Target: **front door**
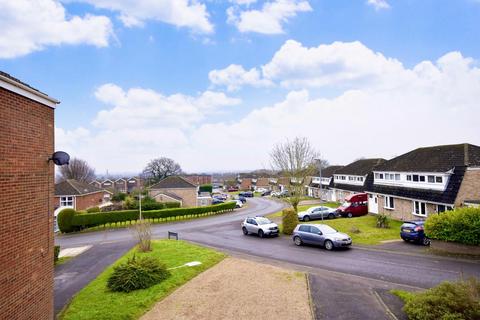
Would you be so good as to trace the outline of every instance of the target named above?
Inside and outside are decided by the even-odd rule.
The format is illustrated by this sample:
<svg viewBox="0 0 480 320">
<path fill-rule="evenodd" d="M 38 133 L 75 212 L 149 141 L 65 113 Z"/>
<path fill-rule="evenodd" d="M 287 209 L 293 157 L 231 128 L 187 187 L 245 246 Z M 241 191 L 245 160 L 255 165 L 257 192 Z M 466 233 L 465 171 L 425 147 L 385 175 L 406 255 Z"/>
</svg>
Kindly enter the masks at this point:
<svg viewBox="0 0 480 320">
<path fill-rule="evenodd" d="M 378 214 L 378 196 L 375 194 L 369 194 L 368 203 L 368 211 L 371 213 Z"/>
</svg>

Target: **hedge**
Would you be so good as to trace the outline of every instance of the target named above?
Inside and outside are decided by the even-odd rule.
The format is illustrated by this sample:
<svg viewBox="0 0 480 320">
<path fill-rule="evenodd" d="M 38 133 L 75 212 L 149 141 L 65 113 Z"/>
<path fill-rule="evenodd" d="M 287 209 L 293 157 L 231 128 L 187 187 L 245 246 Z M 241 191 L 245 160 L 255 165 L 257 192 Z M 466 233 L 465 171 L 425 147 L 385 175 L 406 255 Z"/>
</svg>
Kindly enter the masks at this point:
<svg viewBox="0 0 480 320">
<path fill-rule="evenodd" d="M 122 211 L 117 211 L 94 213 L 77 214 L 69 216 L 71 218 L 70 223 L 71 228 L 66 230 L 59 228 L 63 232 L 69 232 L 81 229 L 105 225 L 115 223 L 115 225 L 120 224 L 130 223 L 139 219 L 139 210 L 124 210 Z M 171 219 L 175 219 L 188 216 L 193 217 L 204 215 L 216 214 L 231 211 L 235 208 L 236 202 L 229 202 L 221 204 L 203 207 L 181 208 L 175 208 L 156 210 L 142 211 L 142 218 L 153 221 L 163 221 Z"/>
<path fill-rule="evenodd" d="M 480 208 L 472 208 L 464 207 L 436 215 L 429 216 L 425 224 L 425 231 L 428 237 L 439 240 L 454 242 L 470 245 L 480 245 Z"/>
</svg>

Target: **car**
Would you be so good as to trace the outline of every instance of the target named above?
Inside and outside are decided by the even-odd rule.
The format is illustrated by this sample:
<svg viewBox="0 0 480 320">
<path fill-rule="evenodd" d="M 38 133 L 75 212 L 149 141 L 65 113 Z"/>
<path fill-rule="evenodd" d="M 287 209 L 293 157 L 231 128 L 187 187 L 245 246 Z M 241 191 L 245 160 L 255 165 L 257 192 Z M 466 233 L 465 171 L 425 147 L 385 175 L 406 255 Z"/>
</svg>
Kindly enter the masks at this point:
<svg viewBox="0 0 480 320">
<path fill-rule="evenodd" d="M 234 200 L 236 199 L 229 201 L 231 202 L 235 202 L 236 204 L 236 206 L 234 207 L 238 208 L 242 208 L 243 206 L 243 202 L 239 200 Z"/>
<path fill-rule="evenodd" d="M 226 190 L 229 192 L 234 192 L 238 191 L 238 188 L 234 187 L 230 187 Z"/>
<path fill-rule="evenodd" d="M 275 196 L 278 197 L 289 197 L 290 195 L 289 191 L 287 190 L 282 190 L 284 191 L 277 192 Z"/>
<path fill-rule="evenodd" d="M 320 206 L 316 206 L 310 208 L 305 211 L 298 212 L 298 220 L 307 222 L 311 220 L 318 219 L 324 219 L 328 218 L 329 219 L 333 219 L 337 216 L 337 212 L 336 209 L 328 208 L 330 207 Z"/>
<path fill-rule="evenodd" d="M 347 247 L 351 246 L 353 240 L 347 234 L 339 232 L 333 228 L 327 225 L 323 224 L 300 224 L 294 229 L 292 239 L 295 245 L 300 246 L 304 244 L 308 244 L 319 245 L 323 246 L 327 250 L 333 250 L 334 248 Z"/>
<path fill-rule="evenodd" d="M 260 195 L 263 197 L 264 196 L 268 196 L 272 194 L 272 191 L 270 190 L 268 190 L 264 192 Z"/>
<path fill-rule="evenodd" d="M 224 203 L 224 201 L 220 199 L 216 198 L 213 198 L 212 201 L 212 205 Z"/>
<path fill-rule="evenodd" d="M 255 191 L 259 193 L 263 193 L 267 191 L 267 189 L 263 188 L 257 188 Z"/>
<path fill-rule="evenodd" d="M 239 200 L 243 203 L 246 203 L 247 199 L 243 196 L 239 195 L 238 196 L 234 198 L 237 200 Z"/>
<path fill-rule="evenodd" d="M 224 201 L 227 200 L 228 196 L 229 195 L 223 194 L 219 193 L 221 194 L 215 194 L 211 197 L 222 200 Z"/>
<path fill-rule="evenodd" d="M 338 215 L 349 218 L 361 216 L 368 214 L 368 199 L 366 193 L 359 194 L 354 194 L 349 196 L 345 198 L 345 201 L 337 210 Z"/>
<path fill-rule="evenodd" d="M 422 244 L 426 246 L 430 245 L 430 239 L 425 235 L 424 228 L 424 220 L 415 220 L 413 221 L 405 221 L 402 225 L 400 229 L 400 236 L 403 240 L 407 242 L 411 241 Z"/>
<path fill-rule="evenodd" d="M 241 192 L 240 191 L 239 196 L 247 197 L 245 198 L 250 197 L 254 197 L 254 193 L 250 191 L 244 191 L 246 192 Z"/>
<path fill-rule="evenodd" d="M 242 230 L 244 235 L 247 235 L 251 233 L 256 234 L 261 238 L 268 236 L 278 236 L 279 232 L 279 229 L 277 224 L 264 217 L 248 217 L 241 223 Z"/>
</svg>

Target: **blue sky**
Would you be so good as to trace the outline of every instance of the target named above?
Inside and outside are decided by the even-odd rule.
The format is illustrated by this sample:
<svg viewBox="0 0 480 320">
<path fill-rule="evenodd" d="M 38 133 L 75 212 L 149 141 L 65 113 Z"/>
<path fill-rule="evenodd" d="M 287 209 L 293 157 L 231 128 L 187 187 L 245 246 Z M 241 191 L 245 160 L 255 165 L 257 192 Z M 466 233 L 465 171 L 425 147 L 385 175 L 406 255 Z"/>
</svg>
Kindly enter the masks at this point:
<svg viewBox="0 0 480 320">
<path fill-rule="evenodd" d="M 0 28 L 7 31 L 0 37 L 0 69 L 62 101 L 56 111 L 57 147 L 87 160 L 99 172 L 137 172 L 154 156 L 168 156 L 177 160 L 187 172 L 269 168 L 268 151 L 274 143 L 299 135 L 308 136 L 316 148 L 332 163 L 345 164 L 361 156 L 379 156 L 388 158 L 422 145 L 468 142 L 480 144 L 480 136 L 471 120 L 472 115 L 480 115 L 475 103 L 479 99 L 480 19 L 480 2 L 475 0 L 445 1 L 342 0 L 198 1 L 177 0 L 139 1 L 134 9 L 128 0 L 9 1 L 0 0 Z M 360 134 L 366 139 L 378 138 L 378 131 L 384 137 L 376 143 L 348 148 L 349 140 Z M 384 118 L 378 114 L 393 115 L 388 126 L 376 126 Z M 431 62 L 426 71 L 423 67 L 415 69 L 423 61 Z M 31 16 L 47 17 L 35 23 Z M 218 71 L 216 80 L 212 78 L 212 70 Z M 45 24 L 50 19 L 56 23 Z"/>
</svg>

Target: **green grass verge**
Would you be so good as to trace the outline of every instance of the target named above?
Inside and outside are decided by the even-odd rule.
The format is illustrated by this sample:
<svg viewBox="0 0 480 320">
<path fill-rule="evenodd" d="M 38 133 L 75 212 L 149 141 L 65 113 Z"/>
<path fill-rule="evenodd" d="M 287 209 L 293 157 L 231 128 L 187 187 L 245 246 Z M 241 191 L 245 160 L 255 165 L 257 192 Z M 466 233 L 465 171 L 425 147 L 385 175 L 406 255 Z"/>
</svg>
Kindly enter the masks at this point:
<svg viewBox="0 0 480 320">
<path fill-rule="evenodd" d="M 137 319 L 151 308 L 156 303 L 180 286 L 187 282 L 200 273 L 224 259 L 225 255 L 216 251 L 182 241 L 168 240 L 152 241 L 152 251 L 147 253 L 140 253 L 134 248 L 108 268 L 76 295 L 68 306 L 60 315 L 60 319 L 97 319 Z M 125 261 L 134 254 L 152 256 L 160 259 L 169 268 L 179 266 L 191 261 L 201 261 L 201 265 L 193 267 L 185 267 L 171 270 L 171 276 L 161 283 L 146 289 L 133 291 L 129 293 L 111 292 L 106 285 L 108 278 L 113 271 L 113 267 Z"/>
<path fill-rule="evenodd" d="M 351 218 L 339 218 L 331 220 L 324 220 L 323 223 L 328 225 L 337 230 L 346 233 L 351 237 L 354 244 L 374 245 L 382 243 L 380 241 L 400 239 L 399 233 L 400 231 L 400 227 L 403 222 L 395 220 L 390 220 L 390 228 L 376 228 L 376 217 L 371 215 Z M 354 233 L 351 231 L 353 226 L 357 228 L 361 231 L 358 233 Z M 309 222 L 312 223 L 322 223 L 321 219 Z"/>
<path fill-rule="evenodd" d="M 61 257 L 55 262 L 54 263 L 55 266 L 61 265 L 72 259 L 74 257 Z"/>
</svg>

